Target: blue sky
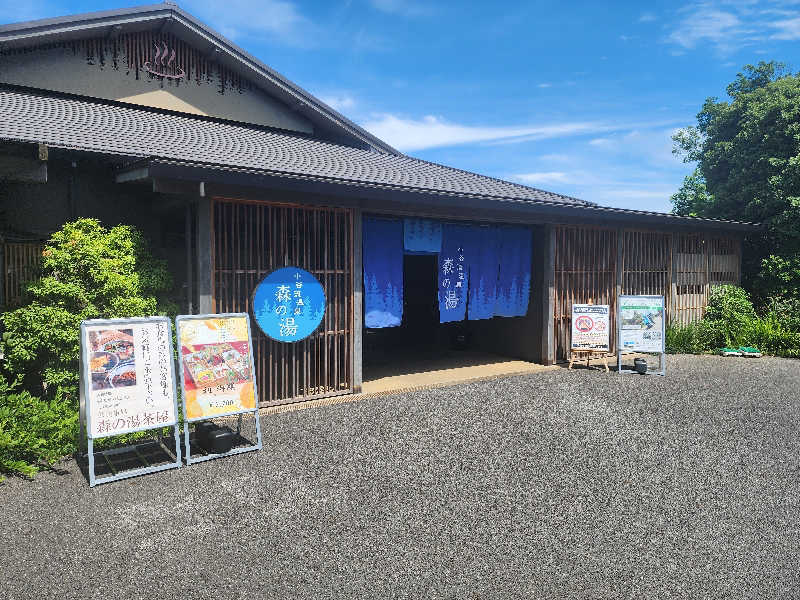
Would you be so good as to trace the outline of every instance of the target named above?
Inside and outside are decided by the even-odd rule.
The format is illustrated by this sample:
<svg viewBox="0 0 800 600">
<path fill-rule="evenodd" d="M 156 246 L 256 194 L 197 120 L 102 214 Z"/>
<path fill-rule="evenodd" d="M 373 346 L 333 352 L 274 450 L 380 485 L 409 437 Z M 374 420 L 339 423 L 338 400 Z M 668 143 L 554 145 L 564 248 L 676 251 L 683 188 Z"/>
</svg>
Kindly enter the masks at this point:
<svg viewBox="0 0 800 600">
<path fill-rule="evenodd" d="M 800 70 L 800 1 L 634 2 L 511 3 L 467 2 L 438 3 L 413 0 L 356 0 L 341 2 L 294 2 L 282 0 L 186 0 L 178 4 L 384 140 L 410 155 L 613 206 L 669 212 L 669 199 L 692 168 L 671 154 L 671 132 L 692 123 L 705 97 L 720 95 L 744 64 L 776 59 Z M 1 0 L 0 23 L 127 6 L 137 2 L 41 0 L 16 3 Z"/>
</svg>

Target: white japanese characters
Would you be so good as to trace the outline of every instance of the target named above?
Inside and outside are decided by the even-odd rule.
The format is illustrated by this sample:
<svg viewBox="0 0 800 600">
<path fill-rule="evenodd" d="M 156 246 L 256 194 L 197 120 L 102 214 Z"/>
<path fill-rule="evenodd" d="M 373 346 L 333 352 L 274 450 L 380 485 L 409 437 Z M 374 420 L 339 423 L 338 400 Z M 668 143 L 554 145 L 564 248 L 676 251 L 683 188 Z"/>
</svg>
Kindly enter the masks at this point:
<svg viewBox="0 0 800 600">
<path fill-rule="evenodd" d="M 467 292 L 464 286 L 465 276 L 464 262 L 465 258 L 463 248 L 459 247 L 457 250 L 458 254 L 456 258 L 447 257 L 443 259 L 441 269 L 442 273 L 441 286 L 444 296 L 444 301 L 443 308 L 446 310 L 456 310 L 464 299 L 464 294 Z"/>
<path fill-rule="evenodd" d="M 279 285 L 275 293 L 276 300 L 278 304 L 275 308 L 275 314 L 281 317 L 279 325 L 280 335 L 286 337 L 295 337 L 298 333 L 298 327 L 295 317 L 302 316 L 305 304 L 302 295 L 303 284 L 302 279 L 302 273 L 296 272 L 293 276 L 295 280 L 293 290 L 291 285 Z"/>
</svg>

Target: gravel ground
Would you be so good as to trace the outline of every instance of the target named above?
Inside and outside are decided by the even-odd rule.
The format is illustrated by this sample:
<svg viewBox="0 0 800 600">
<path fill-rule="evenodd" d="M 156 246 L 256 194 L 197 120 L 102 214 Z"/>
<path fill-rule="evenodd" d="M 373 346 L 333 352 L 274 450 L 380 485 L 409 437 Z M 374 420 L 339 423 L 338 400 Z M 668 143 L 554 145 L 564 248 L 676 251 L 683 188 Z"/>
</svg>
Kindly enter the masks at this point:
<svg viewBox="0 0 800 600">
<path fill-rule="evenodd" d="M 800 362 L 792 360 L 670 356 L 666 378 L 562 369 L 262 417 L 265 450 L 91 488 L 74 463 L 65 463 L 66 474 L 42 473 L 32 482 L 11 479 L 0 488 L 0 589 L 4 598 L 276 598 L 341 597 L 490 598 L 800 598 Z"/>
</svg>

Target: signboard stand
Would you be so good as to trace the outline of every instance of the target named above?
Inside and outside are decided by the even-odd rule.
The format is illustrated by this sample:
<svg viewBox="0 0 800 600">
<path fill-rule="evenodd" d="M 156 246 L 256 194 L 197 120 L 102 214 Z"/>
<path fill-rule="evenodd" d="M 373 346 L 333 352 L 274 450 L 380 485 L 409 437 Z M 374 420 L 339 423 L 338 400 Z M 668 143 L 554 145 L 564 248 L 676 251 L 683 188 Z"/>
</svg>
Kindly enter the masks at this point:
<svg viewBox="0 0 800 600">
<path fill-rule="evenodd" d="M 618 303 L 617 328 L 617 352 L 618 374 L 639 374 L 638 370 L 628 369 L 623 369 L 622 362 L 623 354 L 657 354 L 659 358 L 659 371 L 652 371 L 648 368 L 645 374 L 666 376 L 665 325 L 664 296 L 646 296 L 619 296 Z"/>
<path fill-rule="evenodd" d="M 609 340 L 609 315 L 610 309 L 609 305 L 595 305 L 591 303 L 585 304 L 572 304 L 572 323 L 570 353 L 569 369 L 572 369 L 573 364 L 582 354 L 586 354 L 587 368 L 590 368 L 590 360 L 595 356 L 602 358 L 605 366 L 605 371 L 609 373 L 608 356 L 610 351 Z"/>
<path fill-rule="evenodd" d="M 570 359 L 568 369 L 572 369 L 573 363 L 578 360 L 583 360 L 578 356 L 581 354 L 586 354 L 587 368 L 590 368 L 590 360 L 595 357 L 602 359 L 605 368 L 605 372 L 609 372 L 608 359 L 608 351 L 602 350 L 571 350 L 570 355 Z"/>
<path fill-rule="evenodd" d="M 171 324 L 167 316 L 150 318 L 102 319 L 82 321 L 80 331 L 80 438 L 88 459 L 88 471 L 90 487 L 123 479 L 182 466 L 177 410 Z M 159 435 L 157 447 L 175 461 L 152 465 L 143 448 L 154 445 L 152 441 L 99 451 L 112 474 L 99 478 L 96 473 L 94 438 L 172 427 L 174 431 L 174 454 Z M 118 471 L 109 457 L 131 453 L 146 466 Z"/>
<path fill-rule="evenodd" d="M 180 378 L 183 402 L 185 456 L 187 465 L 223 457 L 262 449 L 262 441 L 257 401 L 258 395 L 255 377 L 249 314 L 245 313 L 224 313 L 226 314 L 181 315 L 176 318 Z M 235 440 L 240 443 L 243 439 L 241 435 L 242 418 L 243 414 L 252 414 L 255 421 L 256 443 L 246 446 L 233 447 L 230 451 L 214 453 L 198 448 L 202 455 L 193 457 L 189 424 L 216 418 L 238 416 Z"/>
</svg>

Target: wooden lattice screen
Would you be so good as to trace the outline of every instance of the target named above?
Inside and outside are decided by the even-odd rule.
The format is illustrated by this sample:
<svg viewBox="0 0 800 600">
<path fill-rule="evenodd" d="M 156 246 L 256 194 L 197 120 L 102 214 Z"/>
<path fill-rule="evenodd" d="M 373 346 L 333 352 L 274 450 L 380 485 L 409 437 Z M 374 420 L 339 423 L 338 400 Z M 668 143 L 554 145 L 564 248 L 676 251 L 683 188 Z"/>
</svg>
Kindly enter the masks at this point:
<svg viewBox="0 0 800 600">
<path fill-rule="evenodd" d="M 579 303 L 609 304 L 611 308 L 610 336 L 612 348 L 615 342 L 616 278 L 617 232 L 611 229 L 572 227 L 557 227 L 555 231 L 555 313 L 554 336 L 556 347 L 556 360 L 567 359 L 570 345 L 572 304 Z"/>
<path fill-rule="evenodd" d="M 671 280 L 671 234 L 648 231 L 624 231 L 623 238 L 622 271 L 621 294 L 626 295 L 633 294 L 660 295 L 669 296 Z"/>
<path fill-rule="evenodd" d="M 20 305 L 24 293 L 25 285 L 35 278 L 41 262 L 41 256 L 44 246 L 42 242 L 7 242 L 2 245 L 4 278 L 3 279 L 3 304 L 5 308 L 13 308 Z"/>
<path fill-rule="evenodd" d="M 298 266 L 314 274 L 322 284 L 327 298 L 327 308 L 321 327 L 305 340 L 291 344 L 275 342 L 266 337 L 254 323 L 253 341 L 261 404 L 277 404 L 343 394 L 352 391 L 352 354 L 353 311 L 352 300 L 353 214 L 349 209 L 292 206 L 218 199 L 214 201 L 213 246 L 213 279 L 215 312 L 251 312 L 251 294 L 260 280 L 274 269 L 286 266 Z"/>
<path fill-rule="evenodd" d="M 619 294 L 664 295 L 668 322 L 684 324 L 702 317 L 707 305 L 710 287 L 716 284 L 740 284 L 741 241 L 737 238 L 695 233 L 666 233 L 657 231 L 617 230 L 598 228 L 561 226 L 555 228 L 555 264 L 554 333 L 557 361 L 568 358 L 571 326 L 571 307 L 573 303 L 611 304 L 611 348 L 615 346 L 616 285 L 619 273 Z M 618 235 L 622 236 L 619 258 L 617 254 Z"/>
</svg>

